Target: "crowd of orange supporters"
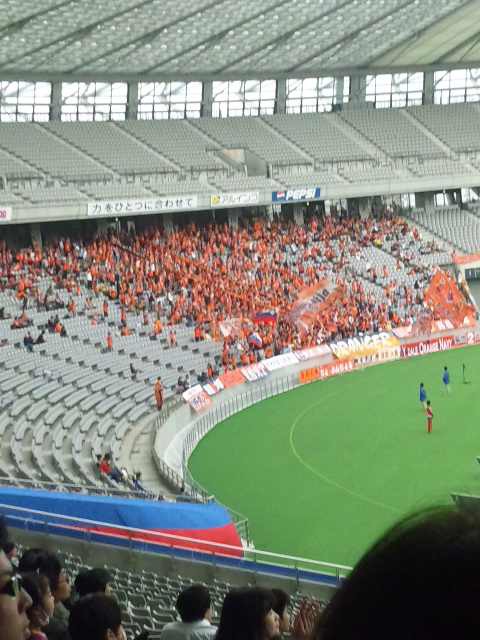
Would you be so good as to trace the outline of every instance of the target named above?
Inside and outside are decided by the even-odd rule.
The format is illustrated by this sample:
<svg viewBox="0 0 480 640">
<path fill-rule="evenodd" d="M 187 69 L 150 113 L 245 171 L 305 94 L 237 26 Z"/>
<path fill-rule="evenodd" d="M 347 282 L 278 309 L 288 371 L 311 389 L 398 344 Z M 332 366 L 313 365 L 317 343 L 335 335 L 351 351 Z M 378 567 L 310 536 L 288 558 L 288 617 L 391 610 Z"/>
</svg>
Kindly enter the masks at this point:
<svg viewBox="0 0 480 640">
<path fill-rule="evenodd" d="M 404 220 L 393 216 L 364 220 L 328 216 L 322 219 L 313 218 L 304 226 L 261 220 L 233 229 L 226 225 L 188 226 L 166 234 L 158 227 L 137 234 L 100 236 L 88 242 L 73 241 L 67 238 L 42 249 L 30 248 L 12 252 L 3 241 L 0 245 L 0 286 L 15 290 L 20 301 L 26 297 L 41 305 L 46 292 L 36 285 L 46 273 L 53 277 L 56 292 L 63 289 L 69 314 L 76 314 L 76 304 L 70 294 L 86 295 L 80 281 L 91 290 L 93 299 L 99 295 L 102 299 L 99 315 L 108 316 L 110 301 L 118 301 L 121 308 L 121 327 L 124 335 L 129 334 L 128 319 L 131 312 L 143 315 L 143 324 L 156 334 L 167 331 L 170 344 L 176 343 L 175 325 L 184 321 L 191 326 L 196 340 L 204 338 L 206 333 L 221 339 L 220 322 L 232 318 L 242 318 L 242 333 L 224 340 L 223 365 L 229 367 L 255 361 L 259 349 L 248 344 L 247 335 L 253 330 L 250 322 L 258 311 L 275 310 L 278 322 L 254 327 L 262 340 L 262 355 L 268 357 L 291 347 L 302 348 L 312 346 L 322 341 L 350 337 L 360 332 L 372 332 L 405 324 L 405 314 L 396 309 L 392 286 L 384 290 L 392 302 L 387 306 L 366 292 L 363 280 L 347 271 L 349 258 L 365 246 L 381 244 L 386 235 L 412 233 Z M 317 316 L 308 328 L 300 328 L 288 317 L 301 289 L 319 284 L 326 277 L 343 293 L 340 299 Z M 232 344 L 241 341 L 237 356 L 232 353 Z M 87 308 L 95 303 L 87 297 Z"/>
</svg>

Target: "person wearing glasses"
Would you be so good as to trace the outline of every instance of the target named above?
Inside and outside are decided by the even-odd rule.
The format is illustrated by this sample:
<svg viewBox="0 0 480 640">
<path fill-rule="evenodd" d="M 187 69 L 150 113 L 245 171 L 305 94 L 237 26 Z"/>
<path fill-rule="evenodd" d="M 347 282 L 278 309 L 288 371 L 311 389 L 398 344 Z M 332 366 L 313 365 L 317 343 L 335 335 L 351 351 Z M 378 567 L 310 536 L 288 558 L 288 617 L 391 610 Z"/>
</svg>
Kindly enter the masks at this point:
<svg viewBox="0 0 480 640">
<path fill-rule="evenodd" d="M 30 637 L 29 620 L 27 616 L 27 611 L 30 607 L 32 603 L 31 599 L 22 587 L 21 577 L 15 573 L 11 564 L 3 550 L 3 543 L 8 540 L 7 530 L 3 522 L 0 520 L 0 636 L 2 640 L 26 640 Z"/>
</svg>

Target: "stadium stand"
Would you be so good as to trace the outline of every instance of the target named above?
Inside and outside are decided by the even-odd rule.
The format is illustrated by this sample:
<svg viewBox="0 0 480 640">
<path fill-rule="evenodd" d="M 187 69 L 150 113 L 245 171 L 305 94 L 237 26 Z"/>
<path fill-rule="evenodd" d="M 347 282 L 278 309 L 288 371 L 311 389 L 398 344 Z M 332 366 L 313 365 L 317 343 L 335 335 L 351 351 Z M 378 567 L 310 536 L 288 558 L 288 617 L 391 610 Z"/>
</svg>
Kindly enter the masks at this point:
<svg viewBox="0 0 480 640">
<path fill-rule="evenodd" d="M 6 319 L 0 321 L 0 335 L 3 340 L 0 385 L 7 414 L 2 424 L 2 467 L 7 477 L 34 482 L 58 482 L 103 487 L 105 483 L 96 470 L 96 456 L 110 451 L 115 464 L 134 472 L 129 463 L 128 432 L 140 433 L 156 413 L 152 383 L 161 376 L 167 399 L 177 391 L 178 378 L 205 379 L 209 365 L 215 370 L 228 369 L 299 346 L 316 345 L 317 334 L 327 340 L 414 322 L 422 310 L 422 292 L 432 271 L 425 264 L 439 264 L 449 259 L 434 243 L 422 241 L 418 233 L 391 212 L 381 219 L 365 221 L 361 227 L 352 220 L 332 217 L 303 226 L 258 223 L 235 232 L 222 226 L 202 230 L 192 227 L 166 235 L 161 245 L 159 230 L 131 236 L 116 237 L 84 243 L 65 240 L 36 255 L 24 250 L 14 256 L 4 245 L 2 259 L 3 290 L 0 299 Z M 345 287 L 351 300 L 350 306 L 338 305 L 306 334 L 300 334 L 285 316 L 274 331 L 270 326 L 258 327 L 263 345 L 251 346 L 248 328 L 241 339 L 220 339 L 218 324 L 230 316 L 250 318 L 270 305 L 287 314 L 296 296 L 298 286 L 310 286 L 324 277 L 330 279 L 332 289 Z M 41 344 L 33 344 L 30 351 L 24 347 L 25 330 L 12 328 L 25 300 L 28 330 L 34 339 L 51 323 Z M 209 257 L 217 243 L 224 247 L 225 259 L 236 282 L 225 290 L 225 263 Z M 265 253 L 267 245 L 284 279 L 283 300 L 275 293 L 280 285 Z M 192 270 L 189 255 L 205 256 L 195 265 L 196 278 L 203 283 L 201 290 L 184 280 Z M 66 260 L 79 278 L 74 284 L 68 271 L 58 271 Z M 169 261 L 174 254 L 181 259 L 182 271 L 173 271 Z M 114 267 L 120 274 L 118 301 L 111 275 Z M 125 268 L 129 264 L 137 270 L 138 278 L 136 286 Z M 253 286 L 249 273 L 262 273 L 262 282 Z M 106 350 L 108 333 L 113 332 L 112 350 Z M 171 326 L 175 326 L 176 344 L 171 346 Z M 155 261 L 164 263 L 164 276 L 155 267 Z M 63 325 L 66 335 L 60 335 L 56 328 Z M 204 339 L 194 340 L 198 328 Z"/>
<path fill-rule="evenodd" d="M 447 241 L 461 251 L 468 253 L 473 253 L 477 251 L 480 243 L 480 221 L 467 210 L 461 210 L 456 206 L 445 207 L 412 211 L 411 218 L 430 230 L 439 237 Z"/>
<path fill-rule="evenodd" d="M 413 336 L 458 316 L 462 329 L 475 323 L 475 305 L 467 305 L 468 290 L 438 269 L 455 262 L 456 255 L 480 250 L 480 205 L 461 201 L 479 195 L 480 141 L 480 98 L 478 26 L 480 8 L 467 0 L 365 1 L 231 0 L 179 3 L 172 0 L 136 0 L 22 3 L 0 0 L 5 22 L 0 35 L 0 486 L 53 490 L 48 497 L 77 493 L 102 494 L 114 509 L 114 495 L 147 512 L 139 497 L 177 508 L 180 503 L 207 502 L 207 493 L 190 478 L 185 447 L 175 468 L 159 457 L 155 441 L 172 409 L 182 404 L 178 422 L 191 410 L 181 394 L 197 383 L 211 389 L 219 374 L 227 374 L 283 354 L 396 329 Z M 147 631 L 156 640 L 165 624 L 174 620 L 177 594 L 194 580 L 177 569 L 186 558 L 194 564 L 196 547 L 177 545 L 164 575 L 105 563 L 130 636 Z M 204 581 L 212 596 L 216 621 L 231 583 L 210 576 Z M 247 552 L 257 553 L 248 535 L 242 536 L 232 511 L 225 511 L 240 540 L 233 555 L 250 562 Z M 89 565 L 82 556 L 65 551 L 59 554 L 70 580 Z M 295 314 L 303 298 L 313 293 L 322 302 L 301 327 Z M 439 314 L 446 296 L 427 290 L 435 277 L 454 300 L 451 316 Z M 307 592 L 299 589 L 297 564 L 291 612 L 302 610 Z M 146 551 L 150 540 L 126 532 L 130 553 Z M 401 353 L 396 331 L 394 348 L 375 355 L 384 360 Z M 91 540 L 100 540 L 78 518 L 74 526 Z M 330 565 L 332 581 L 339 586 L 342 565 Z M 454 74 L 470 60 L 461 88 Z M 187 433 L 191 425 L 175 424 L 176 434 Z M 162 464 L 175 482 L 161 477 Z M 461 99 L 465 104 L 434 104 Z M 311 613 L 327 603 L 315 601 Z M 309 203 L 307 187 L 316 187 Z"/>
</svg>

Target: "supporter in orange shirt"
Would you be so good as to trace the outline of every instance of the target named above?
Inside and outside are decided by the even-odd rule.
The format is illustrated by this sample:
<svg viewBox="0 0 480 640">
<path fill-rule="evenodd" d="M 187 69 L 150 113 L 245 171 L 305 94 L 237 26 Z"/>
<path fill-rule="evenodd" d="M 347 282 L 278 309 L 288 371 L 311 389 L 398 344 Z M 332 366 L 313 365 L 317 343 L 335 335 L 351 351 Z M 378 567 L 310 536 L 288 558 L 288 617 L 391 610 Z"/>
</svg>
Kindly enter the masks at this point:
<svg viewBox="0 0 480 640">
<path fill-rule="evenodd" d="M 113 341 L 112 336 L 110 332 L 108 332 L 106 340 L 106 346 L 108 351 L 112 351 L 113 349 Z"/>
<path fill-rule="evenodd" d="M 159 411 L 162 409 L 164 400 L 163 397 L 163 388 L 162 384 L 161 379 L 162 378 L 158 377 L 155 383 L 154 387 L 154 391 L 157 408 Z"/>
</svg>

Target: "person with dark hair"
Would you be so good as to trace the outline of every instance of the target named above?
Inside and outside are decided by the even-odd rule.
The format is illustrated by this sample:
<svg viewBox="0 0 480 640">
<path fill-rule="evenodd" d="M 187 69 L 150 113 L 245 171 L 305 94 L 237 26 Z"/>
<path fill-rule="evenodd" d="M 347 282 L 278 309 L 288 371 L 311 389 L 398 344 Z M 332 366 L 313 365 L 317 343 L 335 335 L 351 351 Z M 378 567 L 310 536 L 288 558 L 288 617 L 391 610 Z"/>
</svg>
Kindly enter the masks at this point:
<svg viewBox="0 0 480 640">
<path fill-rule="evenodd" d="M 290 604 L 290 597 L 284 590 L 275 588 L 271 590 L 273 595 L 273 602 L 272 609 L 276 612 L 279 617 L 279 628 L 281 634 L 285 634 L 290 633 L 290 618 L 288 608 Z"/>
<path fill-rule="evenodd" d="M 32 603 L 31 598 L 22 587 L 22 581 L 20 576 L 16 575 L 10 562 L 3 551 L 3 547 L 8 541 L 8 532 L 4 520 L 0 517 L 0 634 L 1 640 L 27 640 L 30 634 L 29 623 L 27 612 Z"/>
<path fill-rule="evenodd" d="M 216 640 L 271 640 L 279 636 L 279 617 L 273 609 L 274 599 L 272 592 L 267 589 L 256 587 L 235 589 L 229 592 L 224 599 Z"/>
<path fill-rule="evenodd" d="M 480 512 L 451 505 L 433 508 L 411 515 L 397 523 L 367 551 L 337 591 L 317 622 L 311 640 L 386 640 L 424 640 L 428 638 L 474 638 L 480 635 L 480 615 L 478 605 L 478 591 L 480 571 Z"/>
<path fill-rule="evenodd" d="M 52 594 L 53 594 L 55 603 L 54 612 L 45 631 L 49 640 L 69 640 L 68 627 L 69 612 L 63 603 L 70 597 L 71 588 L 68 577 L 63 569 L 59 559 L 55 554 L 45 550 L 37 548 L 33 548 L 26 551 L 23 555 L 19 564 L 19 568 L 21 572 L 34 572 L 44 575 L 48 578 Z"/>
<path fill-rule="evenodd" d="M 26 573 L 22 575 L 22 583 L 23 587 L 32 600 L 32 604 L 27 613 L 30 623 L 30 640 L 47 640 L 47 635 L 41 630 L 47 626 L 50 618 L 53 614 L 55 604 L 53 595 L 51 592 L 49 580 L 45 575 L 35 573 Z"/>
<path fill-rule="evenodd" d="M 81 571 L 77 576 L 74 583 L 75 591 L 79 597 L 83 597 L 89 594 L 102 593 L 107 595 L 111 595 L 111 587 L 112 577 L 106 568 L 94 568 L 93 569 Z"/>
<path fill-rule="evenodd" d="M 166 624 L 160 636 L 161 640 L 209 640 L 213 639 L 217 631 L 216 627 L 211 624 L 212 615 L 210 594 L 207 588 L 202 585 L 192 585 L 181 592 L 178 597 L 176 603 L 176 608 L 180 616 L 181 621 Z"/>
<path fill-rule="evenodd" d="M 119 605 L 113 597 L 98 593 L 86 596 L 77 601 L 73 606 L 70 614 L 69 625 L 70 636 L 72 640 L 126 640 L 126 636 L 121 619 L 121 610 Z"/>
<path fill-rule="evenodd" d="M 10 540 L 8 540 L 2 547 L 4 552 L 8 559 L 14 567 L 18 567 L 18 551 L 16 543 Z"/>
</svg>

